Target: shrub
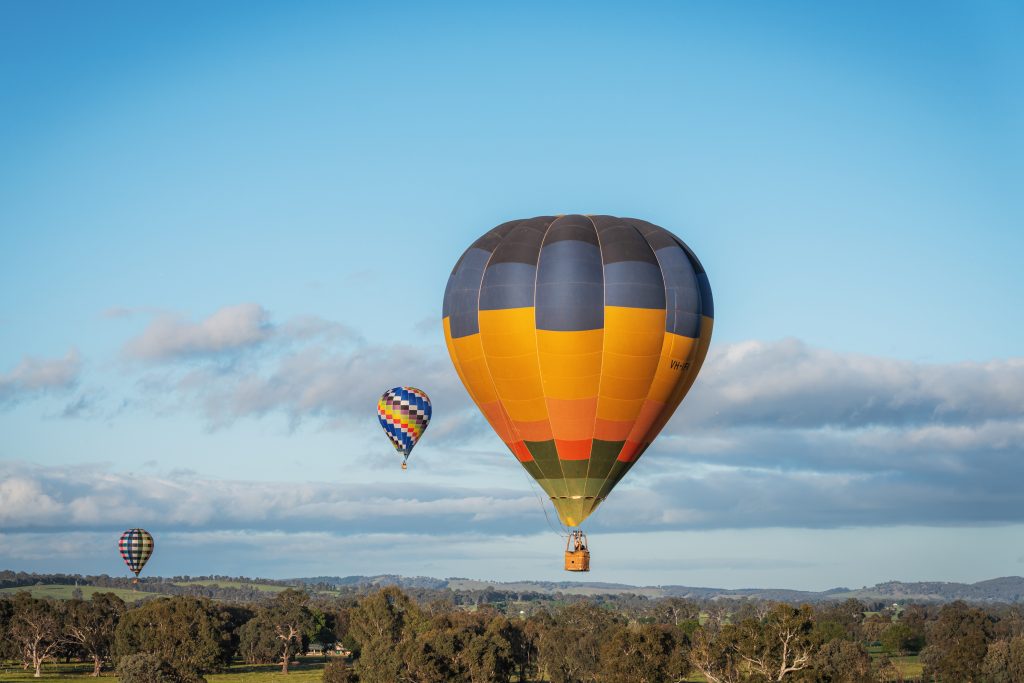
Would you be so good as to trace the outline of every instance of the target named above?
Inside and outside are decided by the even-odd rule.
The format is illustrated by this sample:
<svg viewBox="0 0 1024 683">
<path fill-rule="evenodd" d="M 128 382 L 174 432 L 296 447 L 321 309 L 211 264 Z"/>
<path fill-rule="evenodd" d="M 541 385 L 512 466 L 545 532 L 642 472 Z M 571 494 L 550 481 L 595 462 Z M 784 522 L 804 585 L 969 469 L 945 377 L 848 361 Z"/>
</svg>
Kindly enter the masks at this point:
<svg viewBox="0 0 1024 683">
<path fill-rule="evenodd" d="M 347 661 L 340 659 L 334 659 L 327 662 L 323 671 L 322 681 L 325 683 L 358 683 L 358 677 L 351 666 Z"/>
<path fill-rule="evenodd" d="M 196 674 L 180 671 L 168 662 L 153 654 L 147 653 L 140 653 L 121 658 L 116 669 L 121 683 L 206 683 L 204 678 Z"/>
</svg>

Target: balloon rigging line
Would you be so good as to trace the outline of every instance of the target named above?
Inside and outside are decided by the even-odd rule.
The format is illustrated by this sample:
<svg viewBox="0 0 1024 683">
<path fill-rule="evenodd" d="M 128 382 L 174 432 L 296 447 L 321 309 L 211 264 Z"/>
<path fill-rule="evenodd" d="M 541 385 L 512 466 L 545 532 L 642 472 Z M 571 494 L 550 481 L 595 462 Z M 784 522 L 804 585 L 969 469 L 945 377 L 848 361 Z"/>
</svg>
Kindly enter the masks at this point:
<svg viewBox="0 0 1024 683">
<path fill-rule="evenodd" d="M 530 484 L 531 488 L 539 503 L 543 512 L 548 525 L 555 534 L 562 538 L 568 538 L 569 535 L 568 530 L 559 519 L 559 524 L 561 527 L 561 531 L 555 527 L 552 523 L 543 499 L 538 491 L 539 487 L 535 481 L 527 474 L 525 470 L 522 470 L 524 476 Z"/>
</svg>

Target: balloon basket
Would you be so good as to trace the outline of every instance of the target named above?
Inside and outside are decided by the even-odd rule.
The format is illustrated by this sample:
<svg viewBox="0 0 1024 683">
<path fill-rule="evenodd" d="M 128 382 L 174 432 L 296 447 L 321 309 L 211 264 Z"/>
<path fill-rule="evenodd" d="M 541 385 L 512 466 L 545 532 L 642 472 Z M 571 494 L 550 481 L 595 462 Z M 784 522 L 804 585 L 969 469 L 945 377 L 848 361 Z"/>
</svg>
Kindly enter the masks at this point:
<svg viewBox="0 0 1024 683">
<path fill-rule="evenodd" d="M 403 462 L 401 465 L 401 468 L 403 471 L 408 469 L 407 464 L 407 463 Z"/>
<path fill-rule="evenodd" d="M 572 532 L 567 541 L 564 570 L 574 572 L 590 572 L 590 553 L 588 548 L 586 535 L 581 531 L 577 530 Z"/>
</svg>

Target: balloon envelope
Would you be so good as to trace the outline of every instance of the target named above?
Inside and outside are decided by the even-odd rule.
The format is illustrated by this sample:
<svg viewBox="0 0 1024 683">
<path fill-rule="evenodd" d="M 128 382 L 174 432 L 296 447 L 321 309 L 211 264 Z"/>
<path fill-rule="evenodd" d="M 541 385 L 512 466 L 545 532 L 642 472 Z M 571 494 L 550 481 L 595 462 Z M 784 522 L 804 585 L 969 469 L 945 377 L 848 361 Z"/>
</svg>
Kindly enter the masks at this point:
<svg viewBox="0 0 1024 683">
<path fill-rule="evenodd" d="M 432 413 L 432 405 L 426 393 L 414 387 L 395 387 L 385 392 L 378 402 L 378 419 L 386 434 L 398 452 L 407 457 L 428 426 Z"/>
<path fill-rule="evenodd" d="M 669 231 L 642 220 L 606 216 L 569 215 L 510 221 L 489 231 L 470 246 L 455 265 L 448 282 L 442 311 L 444 332 L 451 359 L 468 392 L 499 437 L 550 496 L 564 525 L 577 526 L 599 505 L 654 440 L 694 382 L 709 347 L 713 323 L 713 301 L 707 275 L 693 252 Z"/>
<path fill-rule="evenodd" d="M 122 557 L 129 568 L 137 577 L 154 551 L 154 541 L 152 535 L 140 528 L 135 528 L 124 532 L 119 540 L 119 549 Z"/>
</svg>

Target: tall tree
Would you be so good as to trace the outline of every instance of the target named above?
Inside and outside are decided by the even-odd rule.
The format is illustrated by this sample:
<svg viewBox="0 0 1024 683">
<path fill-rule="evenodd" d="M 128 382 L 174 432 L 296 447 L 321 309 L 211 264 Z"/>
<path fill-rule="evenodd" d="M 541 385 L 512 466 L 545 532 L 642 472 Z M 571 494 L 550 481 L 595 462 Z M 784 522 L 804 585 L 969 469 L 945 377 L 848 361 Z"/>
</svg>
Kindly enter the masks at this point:
<svg viewBox="0 0 1024 683">
<path fill-rule="evenodd" d="M 927 635 L 929 644 L 922 652 L 921 658 L 925 665 L 924 676 L 940 677 L 942 681 L 957 681 L 961 683 L 972 683 L 982 680 L 982 665 L 988 650 L 992 620 L 983 610 L 969 606 L 960 600 L 945 606 L 940 610 L 937 620 L 930 624 Z"/>
<path fill-rule="evenodd" d="M 1024 680 L 1024 636 L 1016 636 L 1009 639 L 997 641 L 989 644 L 987 652 L 982 665 L 982 672 L 987 683 L 1018 683 Z"/>
<path fill-rule="evenodd" d="M 9 634 L 10 625 L 14 610 L 14 606 L 12 600 L 4 598 L 0 598 L 0 660 L 13 659 L 18 656 L 18 648 Z"/>
<path fill-rule="evenodd" d="M 392 683 L 403 680 L 407 671 L 403 650 L 415 637 L 415 629 L 424 625 L 426 620 L 417 606 L 397 587 L 387 587 L 360 600 L 351 615 L 350 633 L 360 647 L 360 656 L 356 663 L 356 672 L 363 683 Z"/>
<path fill-rule="evenodd" d="M 623 622 L 613 613 L 590 602 L 578 602 L 566 606 L 557 612 L 549 628 L 554 630 L 539 641 L 539 662 L 547 672 L 552 683 L 571 683 L 594 680 L 600 671 L 601 648 L 615 628 Z"/>
<path fill-rule="evenodd" d="M 250 664 L 269 664 L 277 661 L 280 652 L 279 641 L 274 628 L 264 610 L 260 610 L 248 621 L 239 628 L 239 653 L 245 663 Z"/>
<path fill-rule="evenodd" d="M 657 623 L 677 626 L 681 626 L 685 623 L 699 620 L 700 611 L 699 606 L 691 600 L 677 597 L 670 597 L 654 601 L 651 611 Z"/>
<path fill-rule="evenodd" d="M 703 627 L 695 631 L 691 637 L 691 644 L 688 654 L 689 661 L 704 677 L 708 683 L 739 683 L 742 679 L 744 667 L 737 646 L 740 635 L 738 627 L 730 623 L 713 629 Z"/>
<path fill-rule="evenodd" d="M 844 601 L 826 603 L 817 607 L 815 611 L 815 629 L 821 631 L 831 630 L 830 626 L 833 625 L 845 631 L 845 639 L 852 641 L 863 641 L 864 635 L 861 627 L 865 618 L 866 606 L 860 601 L 851 598 Z"/>
<path fill-rule="evenodd" d="M 113 593 L 94 593 L 89 601 L 77 600 L 70 601 L 67 606 L 66 637 L 93 660 L 94 667 L 92 676 L 99 677 L 103 663 L 111 656 L 117 623 L 125 610 L 125 603 Z"/>
<path fill-rule="evenodd" d="M 619 627 L 602 646 L 601 661 L 602 681 L 609 683 L 664 683 L 669 680 L 668 669 L 675 644 L 670 632 L 664 628 L 656 625 L 647 624 L 634 627 Z"/>
<path fill-rule="evenodd" d="M 265 613 L 267 621 L 272 627 L 278 643 L 278 650 L 282 665 L 282 673 L 289 674 L 289 662 L 297 654 L 303 652 L 304 640 L 314 628 L 323 626 L 323 617 L 321 613 L 319 623 L 309 606 L 309 595 L 304 591 L 287 589 L 277 594 Z"/>
<path fill-rule="evenodd" d="M 151 600 L 138 607 L 128 611 L 121 618 L 115 631 L 114 653 L 117 658 L 139 653 L 154 654 L 185 674 L 199 674 L 219 670 L 230 663 L 233 653 L 233 639 L 228 614 L 219 606 L 206 599 L 174 597 Z"/>
<path fill-rule="evenodd" d="M 517 651 L 522 651 L 522 631 L 518 626 L 501 615 L 495 614 L 490 616 L 482 633 L 478 633 L 470 642 L 468 656 L 470 679 L 472 683 L 508 683 L 517 666 Z"/>
<path fill-rule="evenodd" d="M 65 643 L 63 632 L 64 611 L 61 605 L 53 601 L 33 598 L 29 592 L 19 592 L 13 602 L 13 611 L 9 628 L 12 639 L 20 650 L 24 658 L 34 669 L 34 677 L 38 678 L 42 677 L 42 666 L 45 660 L 53 657 Z"/>
<path fill-rule="evenodd" d="M 861 644 L 847 640 L 835 639 L 820 646 L 813 659 L 813 669 L 814 681 L 818 683 L 870 683 L 872 679 L 872 664 L 870 655 L 866 652 Z"/>
<path fill-rule="evenodd" d="M 739 654 L 752 670 L 770 681 L 782 681 L 793 674 L 811 667 L 814 645 L 811 635 L 813 625 L 811 608 L 806 605 L 796 608 L 782 603 L 773 608 L 761 624 L 751 619 L 741 623 L 741 636 L 738 642 Z"/>
</svg>

